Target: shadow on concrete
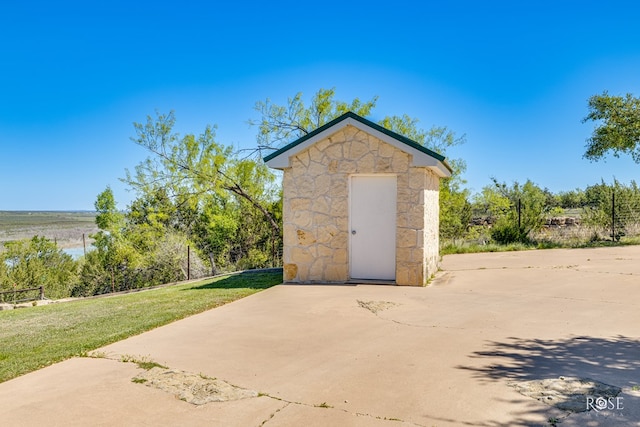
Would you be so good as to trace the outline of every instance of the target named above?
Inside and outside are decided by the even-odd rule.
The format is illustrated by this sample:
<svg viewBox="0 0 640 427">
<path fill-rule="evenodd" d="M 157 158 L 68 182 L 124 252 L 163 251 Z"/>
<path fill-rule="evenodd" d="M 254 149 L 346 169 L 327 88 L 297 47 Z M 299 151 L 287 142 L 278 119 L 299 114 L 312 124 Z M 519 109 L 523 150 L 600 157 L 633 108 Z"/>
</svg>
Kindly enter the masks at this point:
<svg viewBox="0 0 640 427">
<path fill-rule="evenodd" d="M 523 381 L 552 378 L 562 376 L 586 377 L 606 383 L 622 387 L 640 385 L 640 340 L 619 335 L 611 338 L 577 336 L 556 340 L 508 338 L 508 342 L 490 342 L 487 350 L 474 352 L 470 357 L 474 359 L 490 359 L 489 363 L 483 366 L 460 366 L 457 368 L 473 371 L 476 378 L 487 380 L 513 380 Z"/>
<path fill-rule="evenodd" d="M 480 381 L 524 381 L 557 378 L 561 376 L 589 378 L 608 384 L 629 389 L 640 386 L 640 340 L 619 335 L 611 338 L 576 336 L 556 340 L 509 338 L 504 342 L 489 342 L 486 350 L 477 351 L 468 356 L 476 362 L 486 361 L 486 363 L 471 363 L 467 366 L 458 366 L 457 368 L 473 372 L 473 376 Z M 522 409 L 514 410 L 511 414 L 512 418 L 507 424 L 488 420 L 481 420 L 470 423 L 458 420 L 442 419 L 438 420 L 465 425 L 473 425 L 489 427 L 510 426 L 553 425 L 570 426 L 599 425 L 604 419 L 591 411 L 578 416 L 569 412 L 563 412 L 549 406 L 542 406 L 534 400 L 523 409 L 520 396 L 518 406 Z M 610 415 L 605 425 L 638 425 L 637 411 Z M 640 399 L 636 396 L 626 395 L 626 403 L 629 409 L 640 404 Z M 541 423 L 532 423 L 532 419 L 547 420 Z M 516 399 L 505 402 L 516 404 Z"/>
</svg>

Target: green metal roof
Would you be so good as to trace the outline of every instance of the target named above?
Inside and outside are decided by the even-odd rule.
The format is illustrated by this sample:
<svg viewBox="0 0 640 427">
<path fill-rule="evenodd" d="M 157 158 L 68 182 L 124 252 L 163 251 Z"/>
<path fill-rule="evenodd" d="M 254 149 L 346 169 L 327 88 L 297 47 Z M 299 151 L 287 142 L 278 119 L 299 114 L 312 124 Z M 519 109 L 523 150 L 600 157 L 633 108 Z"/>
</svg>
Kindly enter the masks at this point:
<svg viewBox="0 0 640 427">
<path fill-rule="evenodd" d="M 278 150 L 264 157 L 264 161 L 266 162 L 290 150 L 300 144 L 312 138 L 318 134 L 326 130 L 347 119 L 351 118 L 394 139 L 428 155 L 443 163 L 448 170 L 452 173 L 452 170 L 445 160 L 445 157 L 404 136 L 389 130 L 352 112 L 349 111 L 320 127 L 298 139 L 290 143 Z"/>
</svg>

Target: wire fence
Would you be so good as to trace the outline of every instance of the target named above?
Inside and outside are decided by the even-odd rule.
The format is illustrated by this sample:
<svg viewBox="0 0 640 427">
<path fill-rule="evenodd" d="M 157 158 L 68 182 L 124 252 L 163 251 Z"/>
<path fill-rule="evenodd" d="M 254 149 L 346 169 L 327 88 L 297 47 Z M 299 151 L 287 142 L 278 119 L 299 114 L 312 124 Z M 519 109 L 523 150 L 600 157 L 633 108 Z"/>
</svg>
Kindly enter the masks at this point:
<svg viewBox="0 0 640 427">
<path fill-rule="evenodd" d="M 596 200 L 577 208 L 565 209 L 553 205 L 544 206 L 540 227 L 536 227 L 528 233 L 527 238 L 533 242 L 554 244 L 564 246 L 577 246 L 589 243 L 609 241 L 640 243 L 640 191 L 611 191 L 607 194 L 603 194 Z M 453 240 L 459 242 L 485 244 L 492 241 L 492 230 L 499 220 L 489 212 L 475 210 L 468 231 L 465 235 L 457 236 Z M 516 203 L 512 205 L 513 214 L 509 217 L 515 227 L 520 228 L 527 209 L 526 203 Z"/>
</svg>

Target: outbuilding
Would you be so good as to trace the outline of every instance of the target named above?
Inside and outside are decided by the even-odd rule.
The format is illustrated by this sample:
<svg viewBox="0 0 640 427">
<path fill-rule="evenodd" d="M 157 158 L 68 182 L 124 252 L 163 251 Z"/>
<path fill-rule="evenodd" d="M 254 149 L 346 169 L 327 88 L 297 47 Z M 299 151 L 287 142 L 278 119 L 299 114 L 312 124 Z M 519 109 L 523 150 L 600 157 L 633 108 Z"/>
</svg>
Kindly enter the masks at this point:
<svg viewBox="0 0 640 427">
<path fill-rule="evenodd" d="M 373 282 L 423 286 L 437 270 L 439 261 L 439 179 L 451 176 L 451 170 L 444 157 L 409 139 L 351 112 L 348 112 L 264 158 L 268 167 L 283 170 L 283 280 L 288 283 L 364 283 Z"/>
</svg>

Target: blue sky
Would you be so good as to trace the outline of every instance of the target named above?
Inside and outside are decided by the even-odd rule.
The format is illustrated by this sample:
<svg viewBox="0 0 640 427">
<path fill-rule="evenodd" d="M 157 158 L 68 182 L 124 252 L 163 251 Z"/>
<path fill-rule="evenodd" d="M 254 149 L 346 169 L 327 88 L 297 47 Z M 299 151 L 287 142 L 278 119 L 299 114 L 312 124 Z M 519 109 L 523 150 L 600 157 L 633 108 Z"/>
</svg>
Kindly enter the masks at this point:
<svg viewBox="0 0 640 427">
<path fill-rule="evenodd" d="M 466 137 L 467 143 L 446 155 L 466 159 L 468 188 L 477 193 L 494 178 L 508 182 L 530 180 L 557 193 L 615 178 L 626 183 L 640 176 L 640 166 L 625 157 L 592 163 L 582 158 L 586 141 L 594 127 L 580 122 L 587 113 L 587 98 L 607 90 L 612 94 L 640 93 L 640 33 L 637 28 L 640 6 L 631 1 L 492 1 L 297 2 L 167 2 L 163 1 L 45 2 L 27 0 L 0 5 L 0 210 L 47 210 L 92 209 L 96 196 L 110 184 L 122 209 L 135 197 L 118 179 L 148 155 L 131 141 L 133 122 L 143 122 L 147 115 L 175 110 L 179 133 L 200 133 L 207 124 L 218 124 L 217 141 L 242 148 L 254 146 L 256 131 L 246 121 L 257 118 L 254 103 L 267 98 L 281 104 L 299 91 L 309 97 L 320 88 L 335 88 L 339 99 L 380 97 L 371 119 L 404 114 L 419 118 L 422 127 L 445 126 Z"/>
</svg>

